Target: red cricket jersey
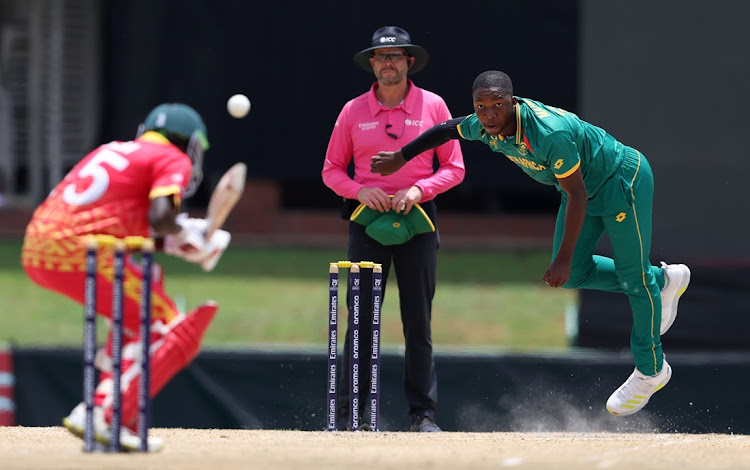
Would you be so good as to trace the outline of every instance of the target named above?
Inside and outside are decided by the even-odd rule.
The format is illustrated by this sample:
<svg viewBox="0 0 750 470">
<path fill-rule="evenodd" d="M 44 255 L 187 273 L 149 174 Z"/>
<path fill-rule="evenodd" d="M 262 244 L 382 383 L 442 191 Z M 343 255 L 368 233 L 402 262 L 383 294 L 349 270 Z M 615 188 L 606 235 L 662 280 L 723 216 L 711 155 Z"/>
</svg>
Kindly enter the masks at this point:
<svg viewBox="0 0 750 470">
<path fill-rule="evenodd" d="M 162 136 L 154 132 L 148 132 L 135 141 L 122 142 L 116 141 L 100 146 L 82 159 L 53 190 L 47 198 L 35 211 L 26 231 L 22 264 L 52 268 L 56 265 L 70 263 L 79 264 L 81 251 L 80 237 L 89 234 L 105 234 L 117 237 L 151 235 L 148 220 L 148 213 L 151 199 L 160 196 L 173 196 L 176 208 L 180 205 L 182 195 L 189 181 L 192 165 L 190 158 Z"/>
</svg>

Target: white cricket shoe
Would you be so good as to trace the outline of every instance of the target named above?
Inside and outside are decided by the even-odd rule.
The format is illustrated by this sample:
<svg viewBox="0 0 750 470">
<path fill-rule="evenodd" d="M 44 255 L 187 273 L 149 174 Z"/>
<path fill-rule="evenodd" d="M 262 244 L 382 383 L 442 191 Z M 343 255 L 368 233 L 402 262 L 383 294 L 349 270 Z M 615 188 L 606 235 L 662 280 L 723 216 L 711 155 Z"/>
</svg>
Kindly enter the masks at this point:
<svg viewBox="0 0 750 470">
<path fill-rule="evenodd" d="M 651 396 L 662 388 L 670 381 L 672 374 L 671 366 L 664 359 L 662 369 L 656 376 L 646 376 L 636 369 L 629 377 L 609 398 L 606 405 L 608 411 L 612 414 L 619 416 L 625 416 L 633 414 L 642 409 L 648 402 Z"/>
<path fill-rule="evenodd" d="M 678 301 L 680 297 L 687 289 L 690 279 L 691 272 L 687 266 L 683 264 L 676 264 L 668 265 L 662 261 L 661 266 L 664 272 L 665 278 L 665 284 L 661 292 L 662 312 L 660 330 L 660 335 L 664 335 L 669 329 L 675 321 L 677 315 Z"/>
<path fill-rule="evenodd" d="M 111 441 L 111 433 L 110 426 L 104 421 L 104 410 L 100 407 L 95 407 L 93 416 L 94 430 L 94 438 L 97 444 L 97 450 L 108 449 Z M 63 424 L 70 432 L 78 437 L 83 439 L 84 435 L 86 410 L 84 403 L 79 403 L 72 411 L 69 416 L 63 418 Z M 140 447 L 141 439 L 132 431 L 123 425 L 120 432 L 120 444 L 121 450 L 136 452 L 140 451 Z M 148 452 L 159 452 L 163 447 L 163 439 L 156 437 L 148 436 Z"/>
</svg>

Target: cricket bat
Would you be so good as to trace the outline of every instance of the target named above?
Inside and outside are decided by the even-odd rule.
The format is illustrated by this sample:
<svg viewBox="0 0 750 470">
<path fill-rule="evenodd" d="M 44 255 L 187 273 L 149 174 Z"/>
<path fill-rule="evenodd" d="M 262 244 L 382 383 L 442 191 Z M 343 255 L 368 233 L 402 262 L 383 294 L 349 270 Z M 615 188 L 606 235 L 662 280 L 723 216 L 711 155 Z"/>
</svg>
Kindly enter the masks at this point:
<svg viewBox="0 0 750 470">
<path fill-rule="evenodd" d="M 239 162 L 228 169 L 221 178 L 211 195 L 207 206 L 206 219 L 208 222 L 208 229 L 206 233 L 206 240 L 210 240 L 215 231 L 222 227 L 234 207 L 239 200 L 245 188 L 247 167 L 245 163 Z"/>
</svg>

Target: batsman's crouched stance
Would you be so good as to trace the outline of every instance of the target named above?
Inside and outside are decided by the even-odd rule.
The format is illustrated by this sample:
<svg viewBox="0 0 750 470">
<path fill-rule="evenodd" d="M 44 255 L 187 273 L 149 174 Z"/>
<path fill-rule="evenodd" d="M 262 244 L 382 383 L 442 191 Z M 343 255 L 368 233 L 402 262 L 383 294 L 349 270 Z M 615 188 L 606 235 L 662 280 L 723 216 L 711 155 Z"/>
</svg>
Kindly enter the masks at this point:
<svg viewBox="0 0 750 470">
<path fill-rule="evenodd" d="M 230 233 L 217 229 L 208 241 L 205 237 L 207 221 L 178 214 L 182 198 L 192 194 L 201 180 L 203 152 L 208 148 L 205 125 L 197 112 L 184 104 L 163 104 L 151 111 L 142 125 L 135 140 L 102 145 L 83 158 L 65 177 L 36 210 L 26 230 L 21 262 L 29 278 L 42 287 L 63 295 L 81 304 L 85 304 L 86 252 L 85 241 L 88 235 L 106 235 L 118 238 L 155 236 L 163 245 L 164 252 L 200 265 L 207 271 L 212 269 L 230 242 Z M 154 265 L 152 272 L 150 356 L 150 379 L 149 396 L 154 397 L 174 375 L 189 364 L 199 351 L 201 340 L 217 309 L 216 302 L 208 301 L 186 314 L 179 312 L 174 301 L 165 292 L 161 266 Z M 121 450 L 138 450 L 141 441 L 133 432 L 136 425 L 138 380 L 140 373 L 139 323 L 140 289 L 144 274 L 127 252 L 124 262 L 122 365 L 121 388 L 122 393 L 120 442 Z M 112 334 L 110 330 L 105 346 L 97 354 L 95 363 L 100 372 L 94 400 L 94 432 L 97 442 L 107 444 L 111 437 L 109 423 L 112 413 Z M 96 264 L 96 313 L 111 321 L 113 307 L 114 255 L 112 247 L 102 246 Z M 83 436 L 85 407 L 82 402 L 62 422 L 76 436 Z M 148 437 L 148 451 L 158 451 L 164 446 L 160 438 Z"/>
</svg>

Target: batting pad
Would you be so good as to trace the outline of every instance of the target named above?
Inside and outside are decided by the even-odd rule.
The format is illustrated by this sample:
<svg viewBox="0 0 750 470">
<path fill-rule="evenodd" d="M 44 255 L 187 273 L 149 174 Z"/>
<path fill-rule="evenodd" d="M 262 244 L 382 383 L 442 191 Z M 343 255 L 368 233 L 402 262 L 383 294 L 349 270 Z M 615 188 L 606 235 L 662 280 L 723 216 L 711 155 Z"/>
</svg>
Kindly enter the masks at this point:
<svg viewBox="0 0 750 470">
<path fill-rule="evenodd" d="M 155 397 L 172 378 L 192 361 L 199 352 L 202 338 L 209 325 L 213 319 L 218 308 L 215 302 L 208 302 L 193 310 L 181 321 L 170 330 L 164 338 L 162 345 L 152 353 L 150 366 L 151 370 L 149 394 L 150 399 Z M 128 386 L 123 392 L 121 404 L 122 420 L 123 425 L 131 428 L 135 425 L 138 409 L 138 389 L 139 377 L 135 380 L 129 381 Z M 109 406 L 105 412 L 108 423 L 113 410 Z"/>
</svg>

